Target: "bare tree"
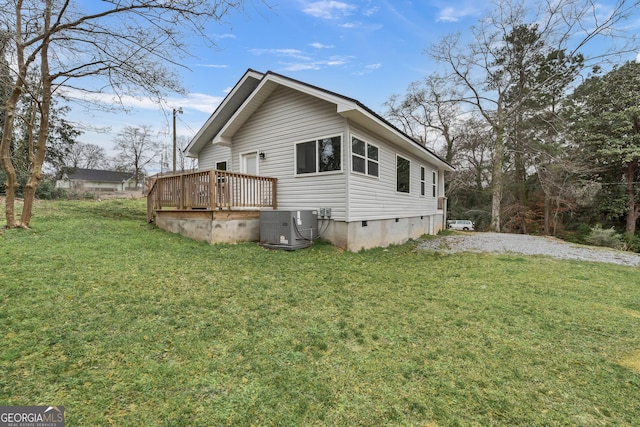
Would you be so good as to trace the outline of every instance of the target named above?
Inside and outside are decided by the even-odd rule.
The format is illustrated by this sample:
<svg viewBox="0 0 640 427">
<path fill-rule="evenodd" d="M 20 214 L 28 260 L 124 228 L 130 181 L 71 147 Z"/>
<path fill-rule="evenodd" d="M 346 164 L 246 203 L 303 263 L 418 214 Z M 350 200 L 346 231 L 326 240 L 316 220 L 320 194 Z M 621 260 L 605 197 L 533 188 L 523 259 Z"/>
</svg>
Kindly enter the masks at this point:
<svg viewBox="0 0 640 427">
<path fill-rule="evenodd" d="M 10 40 L 4 52 L 11 57 L 8 61 L 11 80 L 10 95 L 4 105 L 5 116 L 0 147 L 0 166 L 6 175 L 6 227 L 28 227 L 32 214 L 35 191 L 43 177 L 42 167 L 44 163 L 52 97 L 63 88 L 85 91 L 100 91 L 109 87 L 119 98 L 126 94 L 136 96 L 149 96 L 157 100 L 163 99 L 167 92 L 181 91 L 177 76 L 169 67 L 179 66 L 180 57 L 188 54 L 184 35 L 193 34 L 206 38 L 205 25 L 212 20 L 218 21 L 231 9 L 242 7 L 242 0 L 103 0 L 84 7 L 71 0 L 0 0 L 0 16 L 1 40 Z M 24 204 L 20 220 L 16 222 L 14 204 L 17 184 L 16 173 L 10 154 L 10 144 L 14 126 L 16 105 L 23 94 L 28 94 L 37 106 L 38 124 L 29 176 L 24 193 Z M 28 75 L 35 72 L 39 77 L 35 85 L 28 84 Z"/>
<path fill-rule="evenodd" d="M 435 141 L 444 140 L 445 160 L 450 163 L 453 157 L 453 148 L 455 137 L 455 126 L 461 122 L 462 115 L 456 100 L 461 95 L 454 93 L 455 87 L 443 77 L 433 74 L 421 81 L 410 83 L 404 98 L 401 98 L 397 95 L 392 95 L 385 104 L 387 109 L 386 116 L 392 122 L 400 127 L 410 136 L 424 145 L 428 145 L 429 138 Z M 431 146 L 435 151 L 439 151 L 436 146 Z M 434 138 L 428 137 L 435 132 Z"/>
<path fill-rule="evenodd" d="M 138 127 L 126 126 L 115 140 L 115 148 L 119 153 L 116 160 L 121 169 L 133 172 L 137 189 L 139 182 L 143 181 L 145 173 L 145 167 L 151 163 L 161 154 L 162 146 L 158 141 L 154 140 L 151 134 L 151 128 L 148 126 L 142 126 Z"/>
<path fill-rule="evenodd" d="M 564 79 L 567 66 L 579 52 L 583 48 L 597 38 L 611 37 L 625 44 L 616 48 L 616 55 L 637 49 L 636 39 L 625 39 L 619 26 L 640 4 L 640 0 L 618 0 L 608 15 L 603 17 L 598 12 L 599 5 L 594 0 L 562 0 L 555 2 L 542 2 L 536 10 L 528 10 L 522 3 L 509 0 L 497 0 L 495 10 L 477 25 L 471 28 L 471 42 L 463 44 L 460 34 L 447 36 L 429 50 L 430 56 L 447 68 L 445 77 L 456 84 L 456 92 L 463 94 L 457 101 L 477 112 L 493 130 L 494 145 L 492 161 L 492 216 L 491 229 L 501 231 L 501 208 L 505 177 L 505 162 L 511 130 L 516 128 L 515 122 L 524 105 L 537 93 L 550 85 L 555 85 L 558 78 Z M 556 61 L 559 73 L 549 72 L 546 79 L 527 82 L 527 91 L 517 90 L 523 78 L 539 66 L 539 54 L 545 54 L 550 51 L 563 51 L 566 62 Z M 592 58 L 588 58 L 582 65 L 591 66 L 611 57 L 612 52 L 600 52 Z M 527 41 L 525 37 L 517 37 L 519 28 L 526 27 L 532 28 L 535 24 L 535 38 Z M 521 33 L 525 36 L 531 32 Z"/>
<path fill-rule="evenodd" d="M 74 169 L 74 168 L 95 169 L 105 168 L 108 163 L 107 155 L 105 149 L 96 144 L 84 143 L 79 142 L 72 147 L 67 154 L 65 161 L 67 168 Z"/>
<path fill-rule="evenodd" d="M 192 171 L 196 169 L 198 164 L 197 159 L 185 156 L 185 150 L 189 143 L 189 138 L 185 136 L 177 136 L 177 157 L 178 167 L 180 171 Z"/>
</svg>

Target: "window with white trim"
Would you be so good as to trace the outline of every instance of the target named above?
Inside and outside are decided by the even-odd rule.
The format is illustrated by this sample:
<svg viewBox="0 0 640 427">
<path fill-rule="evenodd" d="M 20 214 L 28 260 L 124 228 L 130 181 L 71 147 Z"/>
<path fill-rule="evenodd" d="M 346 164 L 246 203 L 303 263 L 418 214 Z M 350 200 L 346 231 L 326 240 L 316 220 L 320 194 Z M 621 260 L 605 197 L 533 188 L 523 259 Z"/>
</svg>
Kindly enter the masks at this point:
<svg viewBox="0 0 640 427">
<path fill-rule="evenodd" d="M 432 173 L 432 195 L 434 198 L 437 197 L 437 184 L 438 180 L 437 173 L 438 172 L 434 171 Z"/>
<path fill-rule="evenodd" d="M 404 193 L 410 193 L 410 161 L 398 155 L 396 157 L 396 170 L 397 184 L 396 191 Z"/>
<path fill-rule="evenodd" d="M 363 141 L 355 137 L 352 137 L 352 171 L 372 176 L 379 177 L 379 166 L 378 147 Z"/>
<path fill-rule="evenodd" d="M 298 143 L 296 145 L 296 174 L 304 174 L 324 172 L 339 171 L 342 169 L 341 153 L 341 136 L 325 138 L 316 140 Z"/>
<path fill-rule="evenodd" d="M 217 170 L 226 171 L 227 169 L 227 161 L 223 161 L 221 162 L 217 162 L 216 165 L 215 169 Z"/>
<path fill-rule="evenodd" d="M 425 167 L 421 166 L 420 169 L 420 186 L 421 196 L 426 196 L 426 171 Z"/>
</svg>

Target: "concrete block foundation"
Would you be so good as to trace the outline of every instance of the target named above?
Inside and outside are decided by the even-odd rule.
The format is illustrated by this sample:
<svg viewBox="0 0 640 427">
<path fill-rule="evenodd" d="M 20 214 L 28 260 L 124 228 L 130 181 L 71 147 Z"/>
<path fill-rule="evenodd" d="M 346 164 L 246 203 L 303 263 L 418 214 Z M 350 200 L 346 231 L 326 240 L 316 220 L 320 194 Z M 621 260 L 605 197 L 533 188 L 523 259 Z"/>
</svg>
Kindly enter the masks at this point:
<svg viewBox="0 0 640 427">
<path fill-rule="evenodd" d="M 330 242 L 337 247 L 351 251 L 356 251 L 378 247 L 384 247 L 394 244 L 401 244 L 426 234 L 435 234 L 443 228 L 443 214 L 434 214 L 415 217 L 347 222 L 332 220 L 318 220 L 318 229 L 323 232 L 320 237 Z M 211 243 L 231 243 L 259 241 L 260 235 L 260 211 L 200 211 L 196 210 L 166 211 L 158 210 L 155 215 L 155 223 L 159 228 L 185 236 L 195 240 Z"/>
</svg>

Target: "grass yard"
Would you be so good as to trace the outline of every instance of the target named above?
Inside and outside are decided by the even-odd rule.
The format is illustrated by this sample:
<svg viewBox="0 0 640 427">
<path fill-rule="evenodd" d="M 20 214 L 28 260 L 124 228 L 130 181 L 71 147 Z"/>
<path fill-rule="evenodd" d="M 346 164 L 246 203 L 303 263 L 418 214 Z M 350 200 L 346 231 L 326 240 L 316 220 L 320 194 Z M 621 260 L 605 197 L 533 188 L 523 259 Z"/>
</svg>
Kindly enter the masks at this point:
<svg viewBox="0 0 640 427">
<path fill-rule="evenodd" d="M 415 249 L 415 243 L 348 254 L 325 243 L 294 252 L 264 250 L 255 244 L 207 245 L 156 229 L 145 223 L 145 200 L 114 200 L 99 202 L 38 202 L 31 230 L 0 230 L 0 405 L 65 405 L 68 426 L 216 426 L 220 425 L 401 426 L 557 426 L 640 425 L 640 269 L 628 267 L 520 256 L 469 254 L 440 255 Z"/>
</svg>

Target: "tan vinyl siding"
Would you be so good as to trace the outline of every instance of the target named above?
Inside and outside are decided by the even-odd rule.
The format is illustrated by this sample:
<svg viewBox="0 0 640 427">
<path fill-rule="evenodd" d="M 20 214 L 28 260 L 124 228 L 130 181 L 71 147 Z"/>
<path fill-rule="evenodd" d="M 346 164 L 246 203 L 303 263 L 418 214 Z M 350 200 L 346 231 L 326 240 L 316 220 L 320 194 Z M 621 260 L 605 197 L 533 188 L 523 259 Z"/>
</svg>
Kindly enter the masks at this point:
<svg viewBox="0 0 640 427">
<path fill-rule="evenodd" d="M 437 210 L 437 199 L 431 196 L 431 173 L 437 168 L 390 144 L 359 127 L 352 124 L 349 135 L 349 145 L 353 135 L 362 140 L 377 146 L 379 150 L 379 178 L 372 177 L 357 173 L 351 173 L 351 159 L 349 155 L 348 165 L 350 176 L 349 183 L 350 205 L 348 221 L 400 218 L 434 214 Z M 411 161 L 410 180 L 410 193 L 396 193 L 396 154 Z M 420 196 L 420 166 L 425 167 L 427 176 L 427 193 L 425 197 Z"/>
<path fill-rule="evenodd" d="M 348 168 L 347 149 L 345 138 L 346 120 L 336 113 L 335 105 L 303 93 L 279 86 L 271 95 L 254 113 L 233 137 L 232 170 L 240 170 L 240 154 L 252 151 L 261 151 L 265 153 L 266 158 L 259 161 L 259 175 L 274 177 L 278 178 L 278 209 L 305 209 L 332 208 L 332 218 L 344 220 L 346 213 L 346 192 L 345 179 Z M 342 171 L 295 176 L 295 144 L 320 138 L 342 135 Z"/>
</svg>

